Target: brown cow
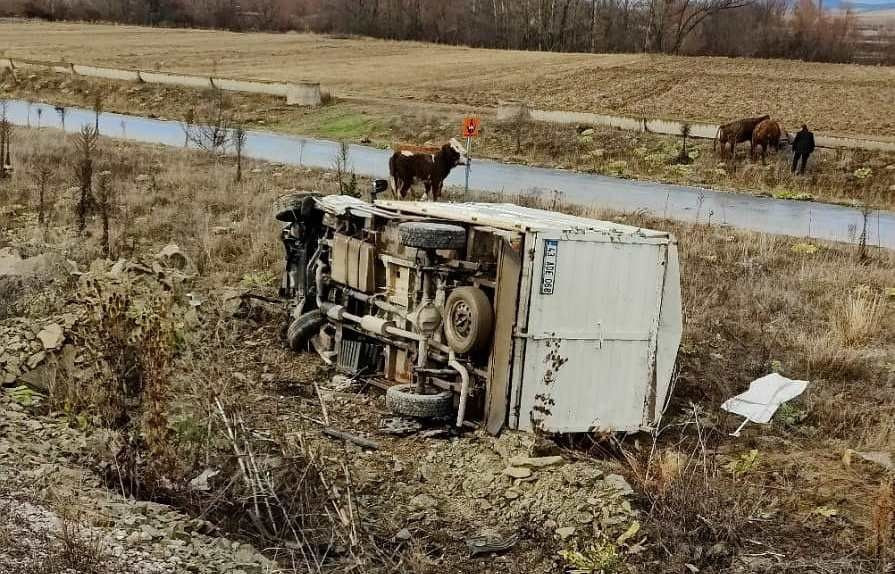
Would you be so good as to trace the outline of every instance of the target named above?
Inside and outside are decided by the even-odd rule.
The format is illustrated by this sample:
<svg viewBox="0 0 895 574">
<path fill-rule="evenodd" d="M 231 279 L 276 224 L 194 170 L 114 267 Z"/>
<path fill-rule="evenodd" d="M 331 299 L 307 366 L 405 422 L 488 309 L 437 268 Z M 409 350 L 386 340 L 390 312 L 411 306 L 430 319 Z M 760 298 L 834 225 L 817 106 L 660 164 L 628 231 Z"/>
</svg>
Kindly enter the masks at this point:
<svg viewBox="0 0 895 574">
<path fill-rule="evenodd" d="M 440 195 L 444 181 L 455 166 L 464 165 L 467 153 L 463 146 L 453 137 L 449 142 L 443 145 L 436 153 L 432 154 L 407 151 L 396 151 L 389 160 L 389 169 L 396 196 L 404 199 L 416 179 L 422 181 L 425 187 L 426 196 L 437 201 Z"/>
<path fill-rule="evenodd" d="M 789 142 L 789 134 L 780 126 L 779 122 L 768 119 L 758 124 L 755 128 L 752 136 L 750 154 L 753 160 L 755 159 L 755 150 L 756 146 L 761 146 L 762 164 L 766 163 L 766 156 L 768 148 L 772 147 L 775 152 L 779 152 L 781 136 L 787 142 Z"/>
<path fill-rule="evenodd" d="M 751 142 L 753 132 L 756 126 L 761 122 L 769 119 L 769 115 L 764 115 L 760 117 L 746 118 L 725 124 L 720 125 L 716 133 L 716 137 L 713 143 L 713 150 L 719 141 L 721 145 L 721 153 L 723 157 L 726 144 L 730 142 L 731 152 L 731 156 L 734 160 L 736 156 L 736 147 L 738 143 Z"/>
</svg>

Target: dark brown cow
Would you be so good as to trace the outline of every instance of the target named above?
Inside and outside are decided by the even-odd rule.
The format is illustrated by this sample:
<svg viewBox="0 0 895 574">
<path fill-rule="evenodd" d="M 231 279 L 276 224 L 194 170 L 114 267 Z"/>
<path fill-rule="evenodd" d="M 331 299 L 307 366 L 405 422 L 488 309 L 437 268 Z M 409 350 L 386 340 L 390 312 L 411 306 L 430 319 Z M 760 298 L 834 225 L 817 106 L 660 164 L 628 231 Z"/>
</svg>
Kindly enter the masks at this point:
<svg viewBox="0 0 895 574">
<path fill-rule="evenodd" d="M 779 152 L 781 136 L 788 143 L 789 139 L 788 133 L 783 129 L 777 121 L 767 119 L 758 124 L 755 128 L 752 137 L 750 154 L 754 162 L 755 156 L 756 146 L 761 146 L 762 163 L 766 163 L 766 156 L 768 148 L 772 147 L 775 152 Z"/>
<path fill-rule="evenodd" d="M 464 164 L 467 152 L 457 140 L 452 138 L 449 142 L 445 144 L 434 154 L 422 153 L 407 151 L 396 151 L 389 160 L 389 169 L 396 196 L 404 200 L 415 180 L 422 181 L 425 187 L 426 196 L 433 200 L 439 199 L 444 181 L 454 167 Z"/>
<path fill-rule="evenodd" d="M 731 148 L 731 157 L 735 159 L 736 153 L 736 147 L 738 143 L 751 142 L 753 132 L 756 126 L 761 122 L 769 119 L 769 115 L 764 115 L 760 117 L 746 118 L 725 124 L 719 126 L 713 146 L 713 150 L 719 141 L 721 145 L 721 153 L 723 157 L 726 144 L 729 143 Z"/>
</svg>

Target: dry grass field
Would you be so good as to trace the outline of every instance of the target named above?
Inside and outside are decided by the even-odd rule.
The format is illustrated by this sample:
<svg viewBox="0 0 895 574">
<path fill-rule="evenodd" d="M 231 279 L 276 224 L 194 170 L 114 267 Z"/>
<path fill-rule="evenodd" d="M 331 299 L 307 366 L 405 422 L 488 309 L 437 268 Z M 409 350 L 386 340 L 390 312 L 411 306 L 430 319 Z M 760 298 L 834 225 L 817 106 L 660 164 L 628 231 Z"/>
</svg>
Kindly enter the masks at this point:
<svg viewBox="0 0 895 574">
<path fill-rule="evenodd" d="M 0 24 L 0 42 L 6 56 L 198 73 L 215 72 L 224 76 L 289 81 L 317 81 L 339 97 L 406 99 L 422 102 L 492 107 L 501 99 L 524 99 L 539 108 L 611 113 L 713 121 L 767 112 L 793 127 L 805 121 L 818 131 L 895 136 L 895 68 L 798 62 L 794 61 L 680 57 L 622 54 L 565 54 L 488 50 L 417 43 L 299 34 L 269 34 L 177 29 L 154 29 L 129 26 L 5 21 Z"/>
<path fill-rule="evenodd" d="M 608 561 L 604 573 L 680 573 L 690 564 L 704 572 L 885 572 L 895 550 L 890 477 L 880 465 L 863 460 L 855 450 L 884 456 L 895 448 L 894 381 L 895 260 L 891 252 L 872 251 L 866 261 L 857 260 L 856 247 L 739 232 L 717 226 L 691 225 L 556 205 L 556 209 L 674 231 L 680 242 L 685 323 L 675 398 L 655 446 L 648 436 L 624 441 L 625 456 L 610 456 L 595 443 L 558 439 L 566 465 L 524 484 L 526 500 L 538 503 L 550 488 L 562 488 L 574 511 L 589 507 L 574 494 L 587 471 L 624 474 L 634 489 L 630 502 L 638 512 L 639 534 L 625 543 L 599 537 L 581 525 L 574 537 L 563 540 L 545 518 L 518 509 L 503 493 L 513 482 L 502 473 L 502 458 L 517 451 L 526 438 L 511 432 L 498 439 L 474 431 L 449 440 L 416 436 L 396 438 L 377 431 L 384 398 L 355 387 L 330 387 L 331 372 L 312 356 L 287 352 L 279 334 L 284 312 L 260 304 L 244 314 L 228 310 L 232 290 L 274 295 L 283 259 L 269 205 L 279 194 L 296 189 L 336 190 L 334 174 L 252 162 L 242 183 L 234 183 L 233 163 L 191 152 L 101 139 L 95 157 L 97 178 L 107 177 L 112 195 L 110 261 L 102 261 L 100 217 L 89 217 L 85 234 L 76 232 L 75 138 L 52 130 L 18 129 L 12 178 L 0 182 L 0 248 L 73 260 L 86 275 L 78 279 L 42 272 L 18 289 L 5 290 L 0 325 L 56 321 L 107 300 L 84 293 L 117 294 L 145 314 L 169 299 L 186 308 L 187 289 L 201 302 L 195 310 L 171 317 L 158 310 L 159 322 L 176 320 L 177 338 L 170 349 L 140 350 L 140 361 L 168 357 L 170 377 L 158 380 L 157 396 L 139 395 L 129 402 L 130 425 L 103 422 L 102 402 L 93 401 L 107 374 L 92 374 L 87 383 L 61 376 L 42 406 L 25 409 L 32 422 L 49 407 L 63 411 L 74 429 L 95 435 L 134 436 L 143 428 L 158 452 L 149 457 L 142 442 L 122 442 L 120 459 L 143 461 L 112 473 L 111 488 L 124 490 L 128 480 L 144 484 L 136 497 L 153 498 L 150 477 L 160 474 L 172 485 L 164 499 L 217 524 L 223 532 L 259 544 L 289 572 L 537 572 L 555 572 L 574 565 L 557 551 L 577 549 Z M 348 527 L 332 526 L 338 548 L 317 570 L 287 563 L 280 542 L 263 538 L 249 520 L 249 499 L 215 401 L 244 419 L 245 444 L 277 468 L 271 479 L 278 495 L 306 492 L 310 506 L 355 504 Z M 718 409 L 723 401 L 771 370 L 812 381 L 805 394 L 785 406 L 769 425 L 749 425 L 739 439 L 727 436 L 740 422 Z M 464 541 L 477 527 L 503 524 L 524 535 L 517 546 L 501 557 L 470 558 Z M 88 365 L 92 353 L 116 351 L 94 313 L 86 313 L 65 335 Z M 190 278 L 159 268 L 158 275 L 176 283 L 170 293 L 152 280 L 159 250 L 170 242 L 177 243 L 196 268 Z M 322 436 L 319 420 L 328 416 L 335 427 L 376 439 L 382 448 L 365 453 Z M 188 491 L 187 482 L 208 467 L 222 469 L 206 494 Z M 40 167 L 50 165 L 44 197 L 46 220 L 38 224 Z M 119 256 L 137 264 L 134 279 L 107 269 Z M 40 479 L 45 492 L 65 487 L 68 475 L 59 472 Z M 81 462 L 102 469 L 99 448 Z M 317 473 L 336 489 L 313 491 Z"/>
</svg>

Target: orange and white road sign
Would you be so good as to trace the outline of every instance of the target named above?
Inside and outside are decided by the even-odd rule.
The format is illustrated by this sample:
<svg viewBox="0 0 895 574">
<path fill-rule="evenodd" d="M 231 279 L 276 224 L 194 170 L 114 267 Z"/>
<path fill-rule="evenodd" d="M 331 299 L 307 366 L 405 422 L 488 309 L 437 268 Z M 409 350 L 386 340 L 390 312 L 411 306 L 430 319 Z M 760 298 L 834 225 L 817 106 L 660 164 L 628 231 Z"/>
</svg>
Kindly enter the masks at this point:
<svg viewBox="0 0 895 574">
<path fill-rule="evenodd" d="M 479 135 L 480 123 L 481 125 L 480 118 L 476 117 L 465 117 L 463 123 L 463 128 L 462 135 L 466 137 L 475 137 Z"/>
</svg>

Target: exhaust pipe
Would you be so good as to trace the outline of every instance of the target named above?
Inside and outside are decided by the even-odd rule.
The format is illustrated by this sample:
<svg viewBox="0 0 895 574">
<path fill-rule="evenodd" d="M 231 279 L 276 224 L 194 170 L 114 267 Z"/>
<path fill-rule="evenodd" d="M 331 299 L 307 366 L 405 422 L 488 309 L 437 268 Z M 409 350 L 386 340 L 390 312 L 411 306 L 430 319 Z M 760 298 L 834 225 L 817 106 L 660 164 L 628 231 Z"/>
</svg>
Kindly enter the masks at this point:
<svg viewBox="0 0 895 574">
<path fill-rule="evenodd" d="M 469 386 L 470 380 L 468 370 L 457 360 L 454 352 L 450 350 L 448 365 L 456 370 L 459 374 L 461 378 L 461 386 L 456 427 L 462 427 L 464 422 L 466 408 L 469 391 Z"/>
</svg>

